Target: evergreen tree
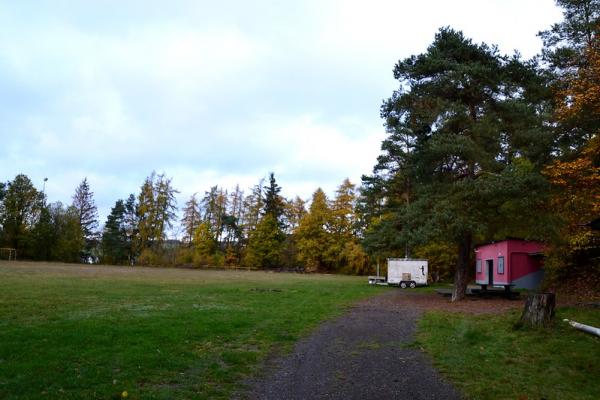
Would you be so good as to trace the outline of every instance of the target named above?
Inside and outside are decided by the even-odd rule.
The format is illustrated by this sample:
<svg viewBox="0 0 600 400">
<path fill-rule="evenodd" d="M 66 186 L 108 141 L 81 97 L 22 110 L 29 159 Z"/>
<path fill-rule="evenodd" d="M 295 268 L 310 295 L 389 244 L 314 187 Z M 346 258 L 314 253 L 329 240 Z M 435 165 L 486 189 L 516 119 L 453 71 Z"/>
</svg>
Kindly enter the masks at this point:
<svg viewBox="0 0 600 400">
<path fill-rule="evenodd" d="M 433 240 L 452 241 L 459 249 L 452 300 L 464 298 L 473 241 L 505 236 L 538 237 L 549 231 L 544 211 L 547 206 L 547 185 L 539 170 L 551 157 L 552 133 L 544 126 L 545 106 L 544 80 L 538 75 L 535 63 L 522 61 L 517 57 L 500 57 L 496 48 L 472 43 L 459 32 L 445 27 L 439 31 L 426 53 L 399 61 L 394 70 L 394 77 L 400 81 L 400 88 L 383 104 L 381 112 L 390 136 L 383 149 L 384 153 L 375 169 L 394 208 L 389 210 L 398 224 L 399 234 L 406 244 L 424 243 Z"/>
<path fill-rule="evenodd" d="M 133 265 L 134 261 L 138 254 L 134 244 L 138 241 L 139 228 L 138 213 L 136 199 L 134 194 L 130 194 L 125 203 L 124 226 L 126 238 L 128 257 L 128 264 Z"/>
<path fill-rule="evenodd" d="M 52 261 L 52 250 L 56 247 L 57 231 L 50 210 L 50 206 L 43 205 L 40 210 L 39 217 L 34 227 L 32 236 L 33 236 L 31 253 L 32 259 L 43 261 Z"/>
<path fill-rule="evenodd" d="M 283 225 L 282 217 L 284 213 L 284 201 L 280 194 L 281 188 L 276 182 L 274 175 L 274 173 L 269 173 L 269 186 L 265 187 L 264 192 L 264 206 L 263 215 L 271 215 L 278 223 L 281 229 Z"/>
<path fill-rule="evenodd" d="M 552 25 L 551 29 L 538 33 L 545 45 L 542 53 L 544 59 L 558 76 L 563 77 L 563 74 L 569 74 L 573 68 L 577 69 L 587 63 L 585 51 L 593 46 L 594 40 L 600 28 L 600 0 L 556 0 L 556 5 L 563 9 L 563 21 Z"/>
<path fill-rule="evenodd" d="M 123 200 L 117 200 L 108 217 L 104 227 L 101 244 L 102 252 L 102 262 L 108 264 L 122 264 L 128 261 L 129 249 L 125 219 L 126 213 L 126 208 Z"/>
<path fill-rule="evenodd" d="M 92 251 L 96 245 L 98 233 L 98 212 L 93 197 L 93 193 L 90 188 L 86 177 L 76 189 L 73 199 L 72 207 L 76 210 L 81 228 L 82 238 L 85 245 L 82 256 L 86 258 L 92 255 Z"/>
</svg>

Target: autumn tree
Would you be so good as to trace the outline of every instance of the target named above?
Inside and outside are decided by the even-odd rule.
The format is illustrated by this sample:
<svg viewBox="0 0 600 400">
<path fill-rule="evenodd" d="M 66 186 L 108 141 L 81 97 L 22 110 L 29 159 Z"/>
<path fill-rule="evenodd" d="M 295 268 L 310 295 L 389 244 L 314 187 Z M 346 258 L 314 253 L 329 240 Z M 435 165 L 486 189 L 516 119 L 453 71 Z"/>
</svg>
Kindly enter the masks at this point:
<svg viewBox="0 0 600 400">
<path fill-rule="evenodd" d="M 306 201 L 298 196 L 293 199 L 284 202 L 284 215 L 286 230 L 287 233 L 293 233 L 298 226 L 301 220 L 307 212 L 306 207 Z"/>
<path fill-rule="evenodd" d="M 68 262 L 80 262 L 81 249 L 85 246 L 81 229 L 79 212 L 75 207 L 71 206 L 65 208 L 59 203 L 55 203 L 50 211 L 53 215 L 54 223 L 57 234 L 56 244 L 53 250 L 53 259 Z"/>
<path fill-rule="evenodd" d="M 308 213 L 302 217 L 298 227 L 294 233 L 297 239 L 298 255 L 298 259 L 305 267 L 309 271 L 324 271 L 332 268 L 335 264 L 336 260 L 336 256 L 333 249 L 335 243 L 333 235 L 329 231 L 332 219 L 331 211 L 326 194 L 319 187 L 313 195 Z"/>
<path fill-rule="evenodd" d="M 188 201 L 187 201 L 183 210 L 183 216 L 181 220 L 182 225 L 184 232 L 184 240 L 190 246 L 193 240 L 194 234 L 201 221 L 201 217 L 200 212 L 199 203 L 196 197 L 196 194 L 193 194 Z"/>
<path fill-rule="evenodd" d="M 239 262 L 242 243 L 244 239 L 243 234 L 243 222 L 245 209 L 244 206 L 244 193 L 237 184 L 235 188 L 230 194 L 229 197 L 227 213 L 224 219 L 223 224 L 225 239 L 225 245 L 226 249 L 229 249 L 229 262 L 232 262 L 231 258 L 232 254 L 236 262 Z"/>
<path fill-rule="evenodd" d="M 34 187 L 30 179 L 25 174 L 20 174 L 15 177 L 13 181 L 7 183 L 3 193 L 3 199 L 0 210 L 0 224 L 2 227 L 2 242 L 4 246 L 14 248 L 22 254 L 28 252 L 31 238 L 31 233 L 38 219 L 43 202 L 42 194 Z"/>
<path fill-rule="evenodd" d="M 279 221 L 270 213 L 260 219 L 255 229 L 250 232 L 244 260 L 245 265 L 255 268 L 275 268 L 280 266 L 281 262 L 281 256 L 285 236 L 279 225 Z"/>
<path fill-rule="evenodd" d="M 224 225 L 222 225 L 227 214 L 228 200 L 228 196 L 227 191 L 213 185 L 207 193 L 206 191 L 203 200 L 202 198 L 203 220 L 209 223 L 217 241 L 220 242 L 222 238 Z"/>
<path fill-rule="evenodd" d="M 98 214 L 96 205 L 93 197 L 93 193 L 90 188 L 87 178 L 83 180 L 76 189 L 72 199 L 72 207 L 76 210 L 81 228 L 82 238 L 85 244 L 82 255 L 85 259 L 90 256 L 97 242 L 98 232 Z"/>
<path fill-rule="evenodd" d="M 213 259 L 217 249 L 217 242 L 211 228 L 211 226 L 208 221 L 204 221 L 199 224 L 194 233 L 193 246 L 194 252 L 194 256 L 193 260 L 196 265 L 203 266 L 212 265 L 214 260 Z"/>
<path fill-rule="evenodd" d="M 264 183 L 264 179 L 261 179 L 258 183 L 252 187 L 250 192 L 244 199 L 244 207 L 245 213 L 241 224 L 243 228 L 244 236 L 248 239 L 249 233 L 255 229 L 259 222 L 264 205 L 263 189 Z"/>
<path fill-rule="evenodd" d="M 558 155 L 564 162 L 575 158 L 596 131 L 598 124 L 598 113 L 589 108 L 594 101 L 588 97 L 598 97 L 598 43 L 597 36 L 600 29 L 600 0 L 557 0 L 556 4 L 563 10 L 563 20 L 555 24 L 548 30 L 540 32 L 544 45 L 542 53 L 551 83 L 557 110 L 551 123 L 556 125 Z"/>
<path fill-rule="evenodd" d="M 585 225 L 600 216 L 600 39 L 598 35 L 600 28 L 600 1 L 582 1 L 578 3 L 570 2 L 564 12 L 565 20 L 553 27 L 554 31 L 560 29 L 565 31 L 560 49 L 564 55 L 565 65 L 571 67 L 564 73 L 559 75 L 554 86 L 557 105 L 555 115 L 561 135 L 563 149 L 568 146 L 568 151 L 563 151 L 560 158 L 547 166 L 544 172 L 554 186 L 555 190 L 552 204 L 554 212 L 563 218 L 564 223 L 559 240 L 555 241 L 546 263 L 547 269 L 551 272 L 550 277 L 558 281 L 568 276 L 572 277 L 583 276 L 590 283 L 594 278 L 600 282 L 600 237 Z M 546 52 L 559 52 L 555 47 L 550 47 Z"/>
<path fill-rule="evenodd" d="M 162 250 L 162 246 L 166 238 L 167 230 L 172 228 L 176 216 L 175 212 L 177 208 L 175 196 L 177 190 L 173 188 L 171 179 L 162 174 L 158 175 L 154 172 L 144 181 L 138 198 L 137 211 L 138 232 L 137 233 L 137 247 L 141 252 L 145 249 L 150 251 L 159 252 Z"/>
</svg>

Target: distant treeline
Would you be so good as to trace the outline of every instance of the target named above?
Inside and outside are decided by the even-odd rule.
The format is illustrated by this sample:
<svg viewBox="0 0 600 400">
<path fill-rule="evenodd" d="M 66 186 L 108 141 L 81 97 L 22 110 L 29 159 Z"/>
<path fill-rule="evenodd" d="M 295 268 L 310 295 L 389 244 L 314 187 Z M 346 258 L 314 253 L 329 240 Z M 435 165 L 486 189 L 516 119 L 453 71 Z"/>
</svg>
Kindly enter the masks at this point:
<svg viewBox="0 0 600 400">
<path fill-rule="evenodd" d="M 139 193 L 116 201 L 101 230 L 94 198 L 88 182 L 85 178 L 75 190 L 71 204 L 48 203 L 43 193 L 36 189 L 29 178 L 22 174 L 1 186 L 1 234 L 2 247 L 17 248 L 19 258 L 38 260 L 73 262 L 93 262 L 130 265 L 244 266 L 251 268 L 281 268 L 301 270 L 358 273 L 365 273 L 370 265 L 369 257 L 360 245 L 361 220 L 356 213 L 358 197 L 355 185 L 347 179 L 340 185 L 334 198 L 329 201 L 322 189 L 317 189 L 307 211 L 305 201 L 298 197 L 290 200 L 283 198 L 273 172 L 266 183 L 263 179 L 246 194 L 237 186 L 230 192 L 215 185 L 201 197 L 195 194 L 183 205 L 181 221 L 177 221 L 176 189 L 165 175 L 153 173 L 142 184 Z M 181 232 L 177 237 L 168 237 L 167 232 Z"/>
<path fill-rule="evenodd" d="M 200 196 L 194 196 L 184 205 L 182 221 L 176 220 L 175 190 L 165 175 L 150 174 L 137 194 L 116 202 L 100 233 L 97 216 L 87 179 L 76 189 L 72 205 L 49 204 L 24 174 L 0 187 L 1 246 L 16 247 L 24 258 L 71 261 L 91 259 L 118 264 L 240 265 L 255 268 L 298 268 L 310 271 L 364 273 L 387 257 L 411 256 L 429 258 L 433 279 L 455 277 L 454 299 L 462 299 L 473 265 L 473 248 L 476 243 L 513 237 L 546 241 L 546 275 L 555 283 L 576 275 L 591 283 L 600 277 L 599 237 L 589 224 L 600 215 L 600 0 L 559 0 L 565 19 L 540 34 L 544 44 L 541 55 L 530 60 L 500 54 L 496 46 L 477 44 L 451 28 L 441 28 L 426 52 L 398 61 L 393 72 L 400 85 L 380 108 L 388 135 L 372 174 L 363 176 L 360 188 L 345 180 L 330 199 L 318 188 L 309 202 L 299 198 L 283 199 L 273 174 L 244 194 L 237 186 L 231 192 L 217 186 Z M 175 242 L 165 236 L 180 222 L 181 233 Z"/>
</svg>

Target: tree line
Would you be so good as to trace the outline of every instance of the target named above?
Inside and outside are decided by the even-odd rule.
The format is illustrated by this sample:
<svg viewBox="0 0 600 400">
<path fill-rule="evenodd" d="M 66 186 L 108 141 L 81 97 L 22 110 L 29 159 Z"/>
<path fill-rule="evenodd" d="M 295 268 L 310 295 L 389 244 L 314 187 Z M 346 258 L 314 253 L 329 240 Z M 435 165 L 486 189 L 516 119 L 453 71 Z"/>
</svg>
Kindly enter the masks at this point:
<svg viewBox="0 0 600 400">
<path fill-rule="evenodd" d="M 453 28 L 441 28 L 425 52 L 399 61 L 393 69 L 400 86 L 381 106 L 381 113 L 388 135 L 382 145 L 382 152 L 372 174 L 363 178 L 363 194 L 368 201 L 368 217 L 371 221 L 364 238 L 365 247 L 387 254 L 420 248 L 429 251 L 451 249 L 455 264 L 453 300 L 462 299 L 472 270 L 474 244 L 509 237 L 541 240 L 548 243 L 546 265 L 549 277 L 558 281 L 580 273 L 588 279 L 600 274 L 600 247 L 597 233 L 589 228 L 589 223 L 600 216 L 600 112 L 600 0 L 558 0 L 556 4 L 563 9 L 564 20 L 539 34 L 545 44 L 541 55 L 526 61 L 517 53 L 511 56 L 501 55 L 496 46 L 475 43 Z"/>
<path fill-rule="evenodd" d="M 347 180 L 339 186 L 332 200 L 319 188 L 308 202 L 300 198 L 285 199 L 273 173 L 245 193 L 238 186 L 230 191 L 218 186 L 190 198 L 182 208 L 182 219 L 177 222 L 175 190 L 169 177 L 152 173 L 142 184 L 139 194 L 117 201 L 100 232 L 91 190 L 85 178 L 76 190 L 71 205 L 49 204 L 24 174 L 0 186 L 0 238 L 2 245 L 17 248 L 22 255 L 34 259 L 73 261 L 93 259 L 112 264 L 138 264 L 241 265 L 253 268 L 301 268 L 311 271 L 365 273 L 384 258 L 404 256 L 429 258 L 433 280 L 454 278 L 453 300 L 463 298 L 473 263 L 474 244 L 509 237 L 542 240 L 548 244 L 546 263 L 549 278 L 557 282 L 576 275 L 589 279 L 600 276 L 599 236 L 588 225 L 600 215 L 600 43 L 600 0 L 557 0 L 564 19 L 539 35 L 545 44 L 540 55 L 526 61 L 518 54 L 502 55 L 496 46 L 476 43 L 450 27 L 441 28 L 425 52 L 399 61 L 393 71 L 399 87 L 380 107 L 387 135 L 372 173 L 363 177 L 359 188 Z M 166 234 L 179 228 L 178 240 L 170 240 Z"/>
<path fill-rule="evenodd" d="M 237 186 L 231 191 L 214 185 L 200 197 L 196 192 L 185 204 L 179 221 L 175 196 L 179 192 L 173 187 L 171 178 L 154 172 L 144 180 L 138 193 L 116 201 L 101 229 L 92 190 L 86 177 L 76 188 L 70 205 L 66 206 L 59 202 L 48 203 L 45 194 L 37 190 L 26 175 L 21 174 L 0 186 L 0 239 L 3 246 L 18 249 L 19 258 L 38 260 L 73 262 L 99 262 L 108 264 L 141 265 L 242 266 L 252 268 L 283 268 L 327 272 L 365 273 L 370 266 L 369 258 L 360 245 L 357 233 L 359 219 L 356 215 L 358 192 L 356 186 L 347 179 L 339 186 L 333 199 L 328 199 L 323 190 L 317 189 L 307 210 L 307 202 L 299 197 L 287 199 L 280 194 L 281 190 L 272 172 L 267 182 L 263 179 L 246 194 Z"/>
</svg>

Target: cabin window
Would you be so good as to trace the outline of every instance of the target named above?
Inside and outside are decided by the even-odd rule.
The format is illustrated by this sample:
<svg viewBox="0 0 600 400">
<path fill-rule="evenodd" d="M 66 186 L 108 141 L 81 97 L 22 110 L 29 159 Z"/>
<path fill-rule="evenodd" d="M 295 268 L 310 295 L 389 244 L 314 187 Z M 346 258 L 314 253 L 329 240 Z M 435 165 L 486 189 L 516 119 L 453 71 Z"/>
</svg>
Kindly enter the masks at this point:
<svg viewBox="0 0 600 400">
<path fill-rule="evenodd" d="M 498 274 L 504 274 L 504 257 L 502 256 L 500 257 L 498 257 L 498 259 L 497 270 Z"/>
<path fill-rule="evenodd" d="M 476 272 L 481 274 L 482 270 L 481 260 L 476 260 Z"/>
</svg>

